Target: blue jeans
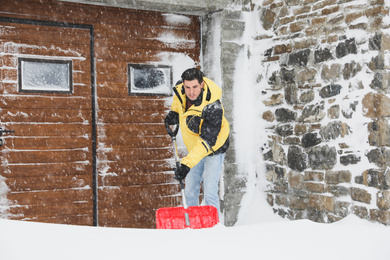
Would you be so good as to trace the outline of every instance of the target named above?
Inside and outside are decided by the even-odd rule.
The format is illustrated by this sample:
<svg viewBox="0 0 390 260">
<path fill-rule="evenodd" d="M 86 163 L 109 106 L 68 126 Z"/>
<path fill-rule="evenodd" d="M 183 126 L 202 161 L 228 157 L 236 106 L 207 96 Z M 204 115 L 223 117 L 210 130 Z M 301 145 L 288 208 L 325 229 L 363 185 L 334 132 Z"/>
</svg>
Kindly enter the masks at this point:
<svg viewBox="0 0 390 260">
<path fill-rule="evenodd" d="M 186 201 L 188 206 L 199 206 L 199 197 L 202 180 L 203 182 L 203 186 L 204 200 L 206 205 L 210 205 L 215 206 L 220 213 L 220 204 L 218 192 L 219 190 L 219 182 L 224 163 L 225 153 L 204 157 L 198 164 L 191 169 L 189 173 L 185 179 L 185 191 Z"/>
</svg>

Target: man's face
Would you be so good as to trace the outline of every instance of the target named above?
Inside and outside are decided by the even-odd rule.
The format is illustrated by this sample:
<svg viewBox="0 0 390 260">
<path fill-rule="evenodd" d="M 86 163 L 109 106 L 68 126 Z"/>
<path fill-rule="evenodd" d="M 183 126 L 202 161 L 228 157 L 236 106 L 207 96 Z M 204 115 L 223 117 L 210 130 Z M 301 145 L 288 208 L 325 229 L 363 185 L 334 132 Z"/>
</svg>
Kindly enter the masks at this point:
<svg viewBox="0 0 390 260">
<path fill-rule="evenodd" d="M 197 79 L 193 79 L 195 80 L 187 81 L 189 80 L 184 80 L 183 84 L 184 86 L 186 96 L 192 101 L 195 101 L 198 97 L 199 96 L 204 85 L 204 82 L 201 83 L 201 85 Z"/>
</svg>

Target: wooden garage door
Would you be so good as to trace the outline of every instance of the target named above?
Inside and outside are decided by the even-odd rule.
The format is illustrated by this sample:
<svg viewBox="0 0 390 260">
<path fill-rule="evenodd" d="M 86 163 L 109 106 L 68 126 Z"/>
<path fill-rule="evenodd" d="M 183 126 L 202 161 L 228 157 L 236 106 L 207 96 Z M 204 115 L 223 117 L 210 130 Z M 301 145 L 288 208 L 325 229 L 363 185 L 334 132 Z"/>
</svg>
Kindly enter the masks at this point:
<svg viewBox="0 0 390 260">
<path fill-rule="evenodd" d="M 173 179 L 173 146 L 164 126 L 164 117 L 170 107 L 172 97 L 161 95 L 129 95 L 128 64 L 170 66 L 175 75 L 171 82 L 177 81 L 184 68 L 181 62 L 190 60 L 199 63 L 200 51 L 200 22 L 198 16 L 186 16 L 149 11 L 133 10 L 46 0 L 24 0 L 20 1 L 4 1 L 1 6 L 0 15 L 6 18 L 0 21 L 0 114 L 0 127 L 16 131 L 4 137 L 5 145 L 0 148 L 1 167 L 0 176 L 0 217 L 48 222 L 118 227 L 155 228 L 155 212 L 158 208 L 178 206 L 181 202 L 177 181 Z M 29 58 L 62 60 L 72 62 L 73 89 L 72 93 L 40 93 L 20 92 L 18 88 L 18 62 L 20 57 Z M 24 23 L 3 22 L 7 19 L 26 19 Z"/>
<path fill-rule="evenodd" d="M 0 128 L 16 131 L 15 133 L 3 135 L 4 143 L 0 148 L 2 192 L 6 194 L 0 201 L 0 213 L 9 219 L 30 220 L 43 222 L 93 225 L 93 167 L 91 87 L 90 30 L 65 27 L 48 23 L 29 24 L 6 22 L 0 22 Z M 70 77 L 70 91 L 66 86 L 58 85 L 58 81 L 63 81 L 65 72 L 61 68 L 67 69 Z"/>
<path fill-rule="evenodd" d="M 172 165 L 169 160 L 173 161 L 172 145 L 164 126 L 164 117 L 167 112 L 172 98 L 159 95 L 129 95 L 128 81 L 129 71 L 129 64 L 143 65 L 156 63 L 166 65 L 159 58 L 159 53 L 168 53 L 173 56 L 177 53 L 190 53 L 195 56 L 193 49 L 199 50 L 198 40 L 199 34 L 199 19 L 195 17 L 186 18 L 189 23 L 171 25 L 166 18 L 166 14 L 130 10 L 125 12 L 117 9 L 105 9 L 99 19 L 100 23 L 95 26 L 96 62 L 97 101 L 98 107 L 97 116 L 98 172 L 98 211 L 99 225 L 106 226 L 142 228 L 155 228 L 155 213 L 158 208 L 176 206 L 180 203 L 179 191 L 177 185 L 177 181 L 173 179 Z M 173 46 L 165 43 L 159 39 L 162 35 L 173 35 L 180 39 L 187 39 L 184 43 Z M 177 77 L 171 81 L 178 81 Z"/>
</svg>

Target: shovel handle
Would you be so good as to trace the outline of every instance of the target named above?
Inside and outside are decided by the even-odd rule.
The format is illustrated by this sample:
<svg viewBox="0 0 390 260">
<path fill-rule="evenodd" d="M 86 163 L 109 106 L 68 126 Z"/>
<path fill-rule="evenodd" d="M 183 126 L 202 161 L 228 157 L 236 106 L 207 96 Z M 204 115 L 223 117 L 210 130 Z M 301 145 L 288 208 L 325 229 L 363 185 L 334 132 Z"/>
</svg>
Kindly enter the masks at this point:
<svg viewBox="0 0 390 260">
<path fill-rule="evenodd" d="M 182 180 L 181 179 L 179 180 L 180 184 L 181 191 L 183 204 L 185 210 L 188 209 L 188 204 L 187 206 L 186 200 L 184 188 L 184 184 Z M 191 227 L 190 220 L 188 212 L 185 212 L 185 223 L 187 227 Z"/>
<path fill-rule="evenodd" d="M 171 138 L 175 138 L 178 132 L 179 128 L 179 124 L 177 124 L 175 125 L 175 129 L 173 130 L 171 129 L 169 124 L 165 123 L 166 129 L 168 134 Z"/>
<path fill-rule="evenodd" d="M 177 168 L 180 167 L 180 161 L 179 161 L 177 145 L 176 140 L 176 136 L 178 132 L 179 128 L 179 124 L 176 124 L 174 130 L 171 129 L 169 125 L 170 124 L 165 123 L 166 129 L 168 134 L 171 138 L 173 143 L 175 160 L 176 165 L 176 169 L 173 169 L 176 171 Z M 186 204 L 185 190 L 185 186 L 182 179 L 179 179 L 180 188 L 181 192 L 184 209 L 187 209 L 188 207 L 187 202 Z M 187 227 L 190 227 L 190 221 L 189 216 L 187 212 L 185 212 L 185 222 Z"/>
<path fill-rule="evenodd" d="M 185 187 L 182 179 L 179 180 L 180 185 L 180 189 L 183 190 L 185 189 Z"/>
</svg>

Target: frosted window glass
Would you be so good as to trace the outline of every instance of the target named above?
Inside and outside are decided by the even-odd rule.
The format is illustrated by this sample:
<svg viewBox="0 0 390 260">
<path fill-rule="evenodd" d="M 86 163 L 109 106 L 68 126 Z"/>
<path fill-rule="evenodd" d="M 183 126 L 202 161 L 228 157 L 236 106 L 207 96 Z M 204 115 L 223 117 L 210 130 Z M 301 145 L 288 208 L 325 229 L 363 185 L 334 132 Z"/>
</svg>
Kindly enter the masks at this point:
<svg viewBox="0 0 390 260">
<path fill-rule="evenodd" d="M 21 59 L 19 64 L 20 72 L 20 91 L 25 92 L 59 92 L 70 93 L 72 92 L 71 61 L 64 61 L 42 60 L 25 60 Z"/>
<path fill-rule="evenodd" d="M 171 67 L 167 66 L 157 66 L 149 65 L 133 64 L 129 64 L 129 94 L 162 95 L 172 95 L 171 87 Z"/>
</svg>

